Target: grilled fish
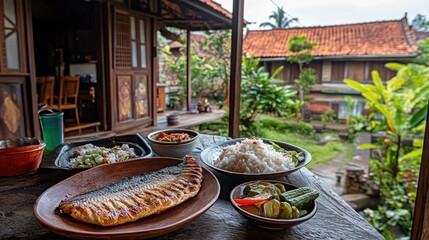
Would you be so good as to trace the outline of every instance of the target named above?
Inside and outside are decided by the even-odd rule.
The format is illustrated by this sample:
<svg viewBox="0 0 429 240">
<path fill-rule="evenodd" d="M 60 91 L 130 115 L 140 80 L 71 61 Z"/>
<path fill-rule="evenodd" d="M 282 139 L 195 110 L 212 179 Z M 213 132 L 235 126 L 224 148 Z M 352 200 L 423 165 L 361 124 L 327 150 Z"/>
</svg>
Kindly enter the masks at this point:
<svg viewBox="0 0 429 240">
<path fill-rule="evenodd" d="M 143 175 L 132 177 L 112 184 L 99 189 L 84 193 L 62 201 L 56 210 L 61 213 L 70 215 L 77 220 L 93 224 L 104 226 L 113 226 L 137 220 L 151 215 L 160 213 L 181 203 L 190 198 L 194 197 L 200 191 L 202 180 L 202 169 L 194 158 L 190 156 L 186 156 L 186 161 L 177 165 L 164 168 L 157 171 L 147 173 Z"/>
</svg>

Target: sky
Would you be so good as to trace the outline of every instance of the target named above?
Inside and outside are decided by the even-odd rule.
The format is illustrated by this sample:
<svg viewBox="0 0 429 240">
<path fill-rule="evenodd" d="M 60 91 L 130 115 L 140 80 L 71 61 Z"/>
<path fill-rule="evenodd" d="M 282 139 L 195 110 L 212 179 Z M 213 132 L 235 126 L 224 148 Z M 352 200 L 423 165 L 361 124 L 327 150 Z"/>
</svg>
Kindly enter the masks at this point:
<svg viewBox="0 0 429 240">
<path fill-rule="evenodd" d="M 248 28 L 252 30 L 259 29 L 259 24 L 268 21 L 268 16 L 277 9 L 276 4 L 284 9 L 288 15 L 288 18 L 295 17 L 299 19 L 299 23 L 294 23 L 294 27 L 320 26 L 367 22 L 386 20 L 398 20 L 405 16 L 406 11 L 408 15 L 409 24 L 418 13 L 424 15 L 429 19 L 429 0 L 333 0 L 244 0 L 245 7 L 244 10 L 244 19 L 255 24 L 249 24 Z M 233 0 L 214 0 L 222 5 L 226 10 L 232 11 L 232 4 Z"/>
</svg>

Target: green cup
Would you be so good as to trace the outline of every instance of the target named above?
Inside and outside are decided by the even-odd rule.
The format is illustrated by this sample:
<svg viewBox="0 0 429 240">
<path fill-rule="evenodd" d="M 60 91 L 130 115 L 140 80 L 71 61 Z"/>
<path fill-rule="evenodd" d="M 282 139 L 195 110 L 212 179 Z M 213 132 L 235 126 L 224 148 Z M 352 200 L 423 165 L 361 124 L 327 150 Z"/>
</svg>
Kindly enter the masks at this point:
<svg viewBox="0 0 429 240">
<path fill-rule="evenodd" d="M 54 112 L 42 111 L 39 115 L 42 131 L 44 141 L 46 145 L 46 150 L 52 150 L 56 147 L 64 142 L 64 135 L 63 118 L 64 112 Z"/>
</svg>

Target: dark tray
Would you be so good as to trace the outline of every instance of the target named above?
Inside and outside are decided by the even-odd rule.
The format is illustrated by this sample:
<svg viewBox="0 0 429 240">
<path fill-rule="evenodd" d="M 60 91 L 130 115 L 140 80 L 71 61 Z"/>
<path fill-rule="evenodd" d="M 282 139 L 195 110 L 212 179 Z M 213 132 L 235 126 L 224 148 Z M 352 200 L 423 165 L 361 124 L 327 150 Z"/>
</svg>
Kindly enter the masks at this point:
<svg viewBox="0 0 429 240">
<path fill-rule="evenodd" d="M 40 168 L 58 169 L 71 170 L 77 170 L 88 169 L 86 168 L 70 168 L 66 166 L 71 156 L 77 147 L 90 143 L 96 146 L 103 147 L 111 148 L 117 145 L 127 144 L 135 150 L 136 155 L 140 158 L 144 158 L 151 157 L 153 154 L 152 150 L 146 141 L 143 137 L 137 134 L 132 135 L 128 135 L 118 136 L 108 138 L 89 141 L 78 142 L 70 143 L 65 143 L 60 145 L 53 150 L 44 152 L 43 159 Z"/>
</svg>

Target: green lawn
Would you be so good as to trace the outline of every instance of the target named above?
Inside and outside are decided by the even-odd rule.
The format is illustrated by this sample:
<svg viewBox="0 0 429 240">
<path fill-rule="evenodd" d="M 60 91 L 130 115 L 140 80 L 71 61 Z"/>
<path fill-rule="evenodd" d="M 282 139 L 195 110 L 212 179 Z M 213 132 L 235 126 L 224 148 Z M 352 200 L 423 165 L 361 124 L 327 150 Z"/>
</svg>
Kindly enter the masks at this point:
<svg viewBox="0 0 429 240">
<path fill-rule="evenodd" d="M 344 142 L 330 142 L 322 146 L 321 145 L 317 145 L 317 141 L 311 136 L 305 136 L 301 134 L 285 132 L 281 132 L 273 130 L 264 129 L 263 131 L 265 139 L 266 138 L 286 142 L 303 148 L 310 152 L 312 156 L 312 161 L 306 167 L 310 169 L 315 165 L 328 161 L 334 158 L 341 152 L 347 151 L 346 157 L 350 157 L 351 144 Z M 328 134 L 332 136 L 338 136 L 334 131 L 323 135 L 327 135 Z M 350 161 L 347 158 L 346 161 Z"/>
</svg>

